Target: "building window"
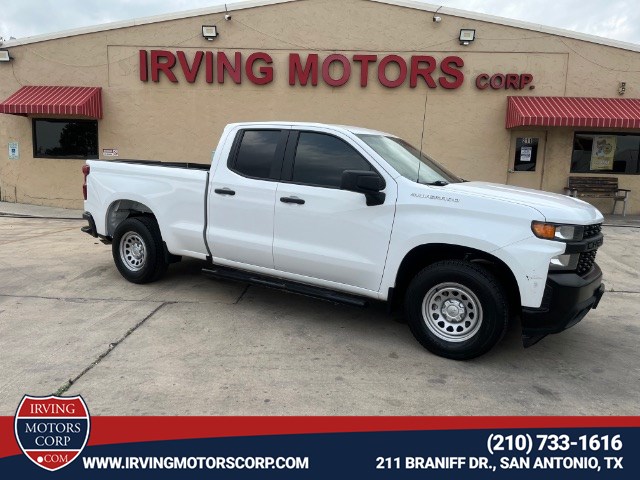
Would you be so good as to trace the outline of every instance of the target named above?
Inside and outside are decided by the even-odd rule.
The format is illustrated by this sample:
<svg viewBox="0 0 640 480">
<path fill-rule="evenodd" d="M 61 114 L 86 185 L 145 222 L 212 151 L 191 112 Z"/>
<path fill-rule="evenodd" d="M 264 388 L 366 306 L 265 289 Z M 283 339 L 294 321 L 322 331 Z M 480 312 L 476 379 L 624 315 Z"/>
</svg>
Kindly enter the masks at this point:
<svg viewBox="0 0 640 480">
<path fill-rule="evenodd" d="M 34 158 L 98 158 L 98 125 L 96 120 L 42 119 L 33 119 L 33 134 Z"/>
<path fill-rule="evenodd" d="M 585 133 L 577 132 L 574 136 L 574 142 L 570 173 L 634 174 L 640 174 L 640 165 L 638 161 L 640 146 L 640 133 L 608 133 L 604 132 L 592 133 Z"/>
</svg>

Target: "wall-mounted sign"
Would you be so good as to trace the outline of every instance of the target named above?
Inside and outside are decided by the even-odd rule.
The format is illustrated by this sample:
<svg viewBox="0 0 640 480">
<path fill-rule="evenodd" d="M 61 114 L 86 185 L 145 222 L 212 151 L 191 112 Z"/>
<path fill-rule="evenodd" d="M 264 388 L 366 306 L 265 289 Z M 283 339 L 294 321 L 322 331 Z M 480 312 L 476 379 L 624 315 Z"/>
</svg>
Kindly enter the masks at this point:
<svg viewBox="0 0 640 480">
<path fill-rule="evenodd" d="M 594 136 L 593 140 L 590 166 L 590 170 L 613 170 L 614 160 L 617 143 L 617 136 L 603 135 L 601 136 Z"/>
<path fill-rule="evenodd" d="M 9 142 L 8 145 L 8 158 L 11 160 L 15 160 L 19 159 L 19 146 L 18 142 Z"/>
<path fill-rule="evenodd" d="M 452 55 L 440 59 L 426 54 L 412 55 L 406 58 L 397 54 L 382 55 L 359 53 L 347 55 L 332 53 L 322 57 L 318 54 L 288 53 L 288 83 L 292 86 L 316 86 L 321 82 L 332 87 L 340 87 L 350 82 L 359 82 L 360 87 L 367 87 L 372 76 L 383 87 L 396 88 L 407 85 L 411 88 L 423 86 L 433 89 L 440 88 L 451 90 L 459 88 L 464 83 L 464 61 L 460 56 Z M 204 75 L 204 82 L 211 84 L 224 84 L 226 80 L 240 85 L 245 77 L 254 85 L 266 85 L 272 83 L 275 77 L 275 68 L 272 56 L 264 52 L 243 53 L 238 51 L 231 53 L 199 50 L 188 54 L 182 50 L 175 51 L 161 50 L 139 50 L 139 77 L 142 82 L 158 82 L 163 78 L 173 83 L 194 83 Z M 476 80 L 476 86 L 480 89 L 523 89 L 533 81 L 531 73 L 490 74 L 481 74 Z"/>
<path fill-rule="evenodd" d="M 516 145 L 514 163 L 514 171 L 535 171 L 536 167 L 539 138 L 535 137 L 518 137 L 516 140 Z"/>
<path fill-rule="evenodd" d="M 519 74 L 513 73 L 501 74 L 503 73 L 498 73 L 491 75 L 485 73 L 481 73 L 476 78 L 476 87 L 481 90 L 489 88 L 494 90 L 509 89 L 521 90 L 528 86 L 531 90 L 534 85 L 529 85 L 533 80 L 533 75 L 528 73 Z"/>
<path fill-rule="evenodd" d="M 102 149 L 102 155 L 105 157 L 118 157 L 119 155 L 118 149 Z"/>
</svg>

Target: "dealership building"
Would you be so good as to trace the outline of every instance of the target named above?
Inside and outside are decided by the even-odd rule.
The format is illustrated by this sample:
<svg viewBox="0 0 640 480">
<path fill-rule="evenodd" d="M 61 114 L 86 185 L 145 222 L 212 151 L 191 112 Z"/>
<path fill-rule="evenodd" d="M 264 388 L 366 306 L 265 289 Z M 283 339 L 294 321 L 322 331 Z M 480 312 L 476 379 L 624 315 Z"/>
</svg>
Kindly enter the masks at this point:
<svg viewBox="0 0 640 480">
<path fill-rule="evenodd" d="M 133 20 L 9 41 L 0 48 L 0 200 L 82 209 L 82 166 L 84 158 L 153 160 L 208 163 L 225 124 L 234 122 L 279 120 L 336 123 L 368 127 L 401 136 L 465 179 L 497 182 L 562 193 L 570 177 L 595 177 L 617 180 L 619 188 L 629 190 L 627 213 L 640 214 L 640 46 L 538 25 L 442 7 L 412 0 L 250 0 L 180 13 Z M 607 214 L 613 209 L 613 198 L 586 198 Z"/>
</svg>

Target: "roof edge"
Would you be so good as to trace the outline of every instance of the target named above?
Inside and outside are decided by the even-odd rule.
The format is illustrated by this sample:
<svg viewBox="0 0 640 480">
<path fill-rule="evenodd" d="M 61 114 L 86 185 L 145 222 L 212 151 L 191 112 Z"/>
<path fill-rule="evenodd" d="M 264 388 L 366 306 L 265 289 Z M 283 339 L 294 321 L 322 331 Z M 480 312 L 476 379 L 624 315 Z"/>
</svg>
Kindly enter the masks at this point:
<svg viewBox="0 0 640 480">
<path fill-rule="evenodd" d="M 188 18 L 225 12 L 292 2 L 300 0 L 240 0 L 215 6 L 172 13 L 114 22 L 93 26 L 67 30 L 7 41 L 2 46 L 6 48 L 75 36 L 119 29 L 148 24 Z M 640 53 L 640 45 L 543 25 L 491 15 L 435 5 L 417 0 L 368 0 L 373 2 L 409 8 L 433 13 L 437 10 L 440 14 L 481 21 L 506 26 L 534 31 L 621 49 Z"/>
<path fill-rule="evenodd" d="M 529 30 L 602 45 L 636 52 L 640 52 L 640 45 L 611 39 L 594 35 L 586 34 L 569 30 L 502 17 L 441 6 L 427 3 L 417 0 L 369 0 L 374 2 L 416 9 L 433 13 L 437 10 L 439 14 L 471 19 L 480 21 Z"/>
<path fill-rule="evenodd" d="M 299 0 L 243 0 L 233 1 L 214 6 L 177 12 L 106 23 L 87 27 L 83 27 L 33 36 L 7 41 L 1 47 L 7 48 L 53 40 L 75 36 L 95 33 L 149 24 L 213 14 L 236 11 L 245 9 L 291 2 Z"/>
</svg>

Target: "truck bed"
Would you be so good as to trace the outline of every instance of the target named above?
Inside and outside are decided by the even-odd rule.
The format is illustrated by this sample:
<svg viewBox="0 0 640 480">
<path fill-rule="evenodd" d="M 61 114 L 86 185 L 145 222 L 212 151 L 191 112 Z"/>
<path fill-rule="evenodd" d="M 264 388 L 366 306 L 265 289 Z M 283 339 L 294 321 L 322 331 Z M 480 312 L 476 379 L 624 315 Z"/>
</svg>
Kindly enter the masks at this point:
<svg viewBox="0 0 640 480">
<path fill-rule="evenodd" d="M 166 162 L 151 160 L 123 159 L 117 160 L 109 160 L 109 162 L 114 163 L 121 163 L 143 165 L 156 166 L 170 168 L 176 168 L 189 169 L 209 171 L 211 164 L 206 164 L 187 162 Z"/>
<path fill-rule="evenodd" d="M 207 252 L 203 234 L 205 215 L 205 193 L 210 165 L 192 163 L 162 162 L 142 160 L 121 160 L 113 161 L 87 160 L 92 173 L 87 177 L 88 197 L 85 209 L 97 212 L 106 212 L 106 218 L 95 218 L 96 228 L 99 234 L 107 236 L 114 235 L 109 229 L 109 217 L 116 208 L 128 208 L 129 203 L 135 202 L 146 207 L 156 215 L 161 232 L 168 249 L 173 254 L 205 259 Z"/>
</svg>

